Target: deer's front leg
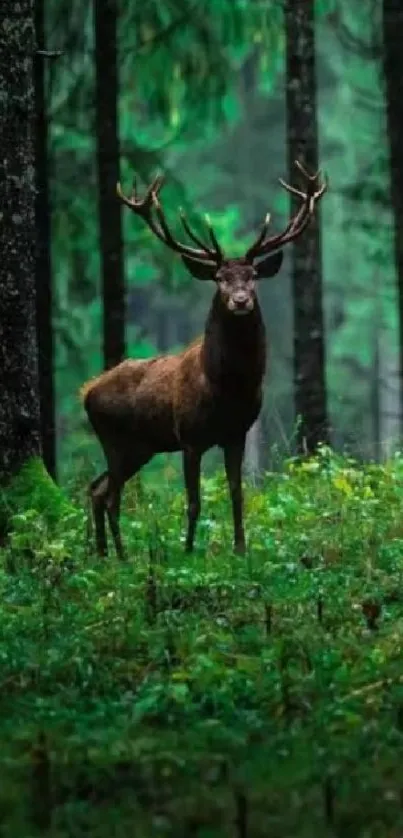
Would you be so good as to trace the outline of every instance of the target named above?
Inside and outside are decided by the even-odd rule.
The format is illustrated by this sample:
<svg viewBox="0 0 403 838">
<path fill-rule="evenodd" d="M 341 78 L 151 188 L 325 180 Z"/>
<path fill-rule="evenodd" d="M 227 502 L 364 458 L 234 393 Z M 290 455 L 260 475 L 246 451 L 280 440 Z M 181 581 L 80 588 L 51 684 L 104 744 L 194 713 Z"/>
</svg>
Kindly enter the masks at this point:
<svg viewBox="0 0 403 838">
<path fill-rule="evenodd" d="M 194 540 L 197 522 L 200 514 L 200 483 L 201 453 L 193 449 L 186 449 L 183 454 L 183 463 L 184 477 L 187 496 L 187 503 L 188 525 L 185 550 L 187 554 L 193 551 Z"/>
<path fill-rule="evenodd" d="M 234 527 L 234 551 L 239 554 L 245 554 L 245 538 L 243 526 L 243 503 L 242 486 L 241 482 L 242 478 L 242 467 L 245 445 L 245 437 L 243 439 L 224 448 L 224 459 L 226 475 L 229 487 L 231 499 Z"/>
</svg>

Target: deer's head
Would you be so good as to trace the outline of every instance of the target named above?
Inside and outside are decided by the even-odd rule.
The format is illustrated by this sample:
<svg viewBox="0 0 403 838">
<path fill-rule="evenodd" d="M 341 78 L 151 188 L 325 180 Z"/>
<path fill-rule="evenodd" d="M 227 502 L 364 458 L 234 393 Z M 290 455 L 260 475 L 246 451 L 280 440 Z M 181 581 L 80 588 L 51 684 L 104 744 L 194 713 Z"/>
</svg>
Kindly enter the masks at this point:
<svg viewBox="0 0 403 838">
<path fill-rule="evenodd" d="M 221 300 L 227 310 L 235 315 L 244 315 L 250 313 L 254 308 L 256 296 L 256 283 L 261 278 L 275 275 L 280 269 L 283 257 L 281 250 L 274 254 L 271 254 L 258 264 L 244 257 L 236 259 L 224 259 L 219 263 L 199 262 L 187 256 L 181 256 L 189 271 L 195 278 L 203 280 L 213 280 L 217 285 Z"/>
<path fill-rule="evenodd" d="M 259 279 L 274 276 L 280 269 L 283 257 L 282 249 L 285 244 L 298 238 L 305 229 L 313 216 L 315 206 L 326 190 L 327 181 L 320 182 L 320 171 L 311 176 L 297 160 L 296 165 L 305 180 L 305 191 L 295 188 L 280 180 L 281 185 L 287 190 L 301 199 L 300 206 L 282 233 L 272 236 L 267 235 L 270 219 L 269 213 L 255 241 L 242 258 L 230 259 L 225 257 L 211 225 L 207 222 L 208 231 L 211 244 L 207 245 L 191 229 L 183 213 L 180 215 L 183 227 L 189 238 L 196 244 L 197 248 L 180 242 L 173 236 L 168 226 L 159 198 L 159 193 L 163 184 L 163 176 L 157 176 L 143 198 L 138 198 L 134 184 L 132 195 L 127 198 L 123 193 L 119 183 L 117 189 L 119 197 L 130 209 L 143 218 L 155 235 L 172 250 L 180 254 L 184 263 L 192 276 L 200 280 L 213 280 L 217 285 L 221 300 L 228 312 L 238 315 L 246 315 L 254 309 L 256 295 L 256 284 Z"/>
</svg>

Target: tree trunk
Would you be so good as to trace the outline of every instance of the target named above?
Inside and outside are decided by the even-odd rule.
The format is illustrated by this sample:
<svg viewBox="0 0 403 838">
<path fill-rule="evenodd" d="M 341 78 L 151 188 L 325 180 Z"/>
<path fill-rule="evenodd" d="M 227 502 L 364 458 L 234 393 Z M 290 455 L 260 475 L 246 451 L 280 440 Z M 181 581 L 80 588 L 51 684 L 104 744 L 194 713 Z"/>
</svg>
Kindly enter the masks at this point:
<svg viewBox="0 0 403 838">
<path fill-rule="evenodd" d="M 322 301 L 322 279 L 319 213 L 317 207 L 314 219 L 307 230 L 292 247 L 292 273 L 294 316 L 294 377 L 295 411 L 299 421 L 297 444 L 299 452 L 313 453 L 320 442 L 328 443 L 329 439 L 325 374 L 325 346 Z M 297 159 L 312 172 L 318 170 L 318 135 L 317 122 L 314 0 L 286 0 L 285 11 L 286 35 L 286 89 L 288 165 L 290 182 L 295 183 L 296 168 L 293 162 Z M 298 205 L 298 198 L 292 196 L 292 210 Z"/>
<path fill-rule="evenodd" d="M 117 102 L 118 96 L 117 45 L 117 0 L 94 0 L 96 72 L 96 120 L 100 242 L 102 271 L 103 315 L 103 339 L 104 367 L 109 368 L 120 362 L 125 354 L 125 296 L 123 251 L 121 213 L 121 207 L 116 195 L 116 185 L 119 178 L 119 150 Z"/>
<path fill-rule="evenodd" d="M 35 51 L 35 40 L 33 0 L 2 0 L 0 7 L 0 99 L 2 106 L 0 129 L 0 207 L 0 393 L 0 476 L 3 481 L 17 473 L 23 464 L 31 458 L 40 455 L 40 419 L 35 318 L 35 178 L 33 141 L 34 133 L 34 100 L 33 67 Z"/>
<path fill-rule="evenodd" d="M 383 21 L 384 71 L 388 133 L 390 153 L 391 185 L 391 194 L 394 217 L 394 236 L 395 258 L 398 288 L 399 323 L 400 409 L 400 434 L 402 434 L 403 416 L 403 169 L 401 160 L 403 143 L 403 58 L 402 54 L 403 32 L 403 6 L 401 0 L 383 0 Z"/>
<path fill-rule="evenodd" d="M 373 346 L 373 353 L 370 388 L 370 408 L 372 416 L 373 440 L 373 456 L 375 460 L 379 462 L 382 458 L 381 418 L 381 386 L 380 325 L 376 318 L 374 323 Z"/>
<path fill-rule="evenodd" d="M 36 317 L 41 427 L 41 438 L 44 463 L 51 477 L 56 477 L 55 394 L 53 368 L 54 348 L 52 314 L 51 238 L 48 171 L 48 129 L 45 93 L 45 56 L 37 55 L 35 59 L 35 103 L 36 121 L 35 144 L 36 192 L 35 216 L 36 220 L 36 260 L 35 264 L 36 282 Z M 37 45 L 40 50 L 45 50 L 44 0 L 35 0 L 35 25 Z"/>
<path fill-rule="evenodd" d="M 388 336 L 385 329 L 384 338 L 380 333 L 379 340 L 379 371 L 380 379 L 379 383 L 380 395 L 380 436 L 382 443 L 382 460 L 390 458 L 397 449 L 399 451 L 400 427 L 399 372 L 399 357 L 388 349 Z"/>
<path fill-rule="evenodd" d="M 254 193 L 254 182 L 256 163 L 253 154 L 252 132 L 254 127 L 251 122 L 251 118 L 254 111 L 254 100 L 257 88 L 257 56 L 254 51 L 244 63 L 240 73 L 239 94 L 245 113 L 249 113 L 250 117 L 245 125 L 243 133 L 243 140 L 238 149 L 239 171 L 241 175 L 242 193 L 244 201 L 243 214 L 243 221 L 250 230 L 255 220 L 256 212 Z M 262 470 L 261 459 L 262 437 L 261 424 L 264 404 L 262 410 L 256 421 L 250 429 L 246 437 L 245 452 L 245 471 L 252 483 L 256 484 Z"/>
</svg>

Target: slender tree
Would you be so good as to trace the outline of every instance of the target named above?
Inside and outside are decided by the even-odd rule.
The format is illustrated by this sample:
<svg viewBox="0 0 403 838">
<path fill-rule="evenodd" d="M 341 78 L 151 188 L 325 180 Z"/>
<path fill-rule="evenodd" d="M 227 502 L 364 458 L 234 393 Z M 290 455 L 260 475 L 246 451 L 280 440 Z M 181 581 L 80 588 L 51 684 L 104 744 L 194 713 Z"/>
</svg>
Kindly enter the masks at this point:
<svg viewBox="0 0 403 838">
<path fill-rule="evenodd" d="M 292 277 L 294 316 L 294 377 L 295 411 L 299 419 L 297 446 L 300 452 L 312 453 L 320 442 L 328 442 L 329 436 L 325 374 L 325 345 L 322 300 L 322 279 L 319 211 L 307 231 L 293 246 L 292 259 Z M 285 7 L 286 42 L 286 90 L 288 167 L 291 179 L 295 170 L 294 162 L 297 158 L 312 173 L 318 170 L 318 134 L 317 121 L 314 0 L 286 0 Z"/>
<path fill-rule="evenodd" d="M 52 478 L 56 476 L 55 396 L 53 370 L 54 348 L 52 321 L 52 291 L 50 210 L 49 199 L 48 160 L 48 128 L 45 89 L 45 57 L 43 53 L 45 46 L 44 0 L 35 0 L 35 27 L 37 44 L 39 49 L 35 59 L 35 116 L 36 120 L 35 143 L 36 193 L 35 215 L 36 219 L 36 314 L 41 425 L 41 437 L 44 463 Z"/>
<path fill-rule="evenodd" d="M 123 359 L 125 352 L 125 297 L 121 210 L 120 204 L 116 197 L 116 185 L 119 179 L 118 101 L 117 34 L 117 0 L 94 0 L 96 72 L 96 125 L 100 244 L 102 271 L 103 315 L 103 348 L 105 369 L 111 367 Z"/>
<path fill-rule="evenodd" d="M 255 157 L 253 153 L 253 133 L 255 126 L 250 118 L 245 123 L 245 127 L 238 144 L 238 161 L 240 175 L 243 179 L 242 193 L 244 198 L 243 219 L 246 228 L 253 229 L 256 219 L 256 199 L 253 184 L 256 167 Z M 245 470 L 252 481 L 257 481 L 262 469 L 262 419 L 263 407 L 260 415 L 247 434 L 245 450 Z M 245 112 L 254 113 L 253 107 L 257 89 L 257 54 L 255 50 L 245 61 L 241 70 L 239 80 L 239 97 Z"/>
<path fill-rule="evenodd" d="M 0 478 L 4 481 L 14 475 L 27 460 L 40 454 L 40 419 L 35 316 L 35 202 L 34 135 L 34 101 L 33 66 L 35 51 L 35 33 L 33 0 L 2 0 L 0 7 L 0 93 L 1 109 L 0 132 L 0 389 Z"/>
<path fill-rule="evenodd" d="M 403 142 L 403 57 L 402 53 L 403 33 L 403 6 L 400 0 L 383 0 L 383 61 L 388 132 L 390 156 L 391 184 L 391 193 L 394 221 L 394 245 L 398 292 L 399 323 L 400 341 L 400 433 L 402 433 L 403 417 L 403 170 L 401 161 Z"/>
</svg>

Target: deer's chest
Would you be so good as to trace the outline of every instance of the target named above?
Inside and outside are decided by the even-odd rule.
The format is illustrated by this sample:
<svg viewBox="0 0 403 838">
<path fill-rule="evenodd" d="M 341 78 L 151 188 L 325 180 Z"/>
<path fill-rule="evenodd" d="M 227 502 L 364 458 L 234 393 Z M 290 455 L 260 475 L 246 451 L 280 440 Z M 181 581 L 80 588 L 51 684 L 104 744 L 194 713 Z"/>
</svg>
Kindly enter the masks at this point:
<svg viewBox="0 0 403 838">
<path fill-rule="evenodd" d="M 212 341 L 205 341 L 200 358 L 199 376 L 195 379 L 197 385 L 191 388 L 193 398 L 187 400 L 186 405 L 182 402 L 180 412 L 180 435 L 182 444 L 196 447 L 205 450 L 216 445 L 224 446 L 233 440 L 242 438 L 253 424 L 259 414 L 262 401 L 262 383 L 265 367 L 265 349 L 262 330 L 248 339 L 241 333 L 237 339 L 225 340 L 223 336 Z M 188 394 L 191 387 L 183 388 Z"/>
<path fill-rule="evenodd" d="M 246 389 L 237 393 L 224 395 L 215 401 L 212 406 L 212 420 L 211 424 L 214 431 L 215 439 L 214 444 L 222 446 L 232 440 L 244 436 L 256 420 L 259 414 L 261 408 L 262 400 L 261 389 L 251 391 Z"/>
<path fill-rule="evenodd" d="M 183 439 L 188 444 L 206 449 L 215 445 L 223 446 L 232 440 L 244 436 L 257 418 L 261 408 L 262 399 L 261 386 L 250 388 L 239 383 L 236 387 L 230 386 L 216 390 L 207 390 L 203 393 L 191 412 L 184 419 L 182 430 Z"/>
</svg>

